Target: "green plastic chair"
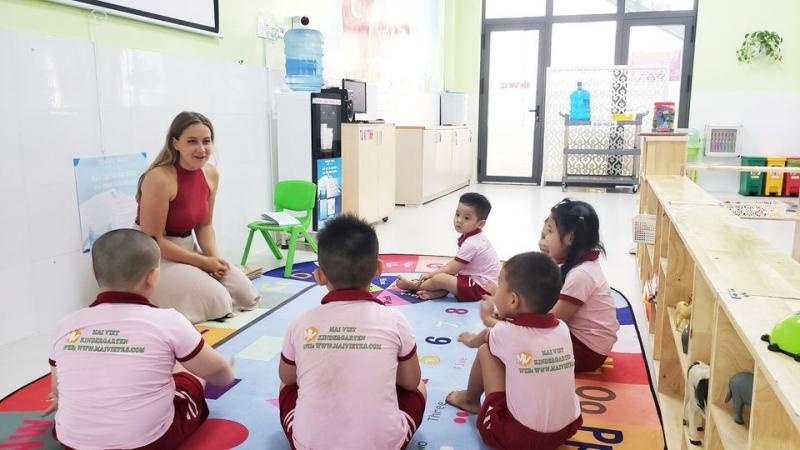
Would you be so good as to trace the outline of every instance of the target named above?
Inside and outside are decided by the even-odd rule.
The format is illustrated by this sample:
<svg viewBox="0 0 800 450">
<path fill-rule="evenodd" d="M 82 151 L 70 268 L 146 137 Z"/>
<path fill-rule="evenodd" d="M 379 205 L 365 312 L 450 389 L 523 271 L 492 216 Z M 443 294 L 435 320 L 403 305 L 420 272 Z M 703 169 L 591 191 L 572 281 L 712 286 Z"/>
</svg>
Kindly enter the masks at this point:
<svg viewBox="0 0 800 450">
<path fill-rule="evenodd" d="M 317 243 L 310 235 L 308 231 L 313 215 L 313 210 L 316 200 L 317 186 L 313 183 L 301 180 L 289 180 L 278 182 L 275 187 L 274 202 L 276 212 L 287 210 L 307 213 L 303 216 L 298 218 L 300 224 L 294 225 L 277 225 L 262 221 L 253 222 L 248 225 L 249 234 L 241 263 L 242 267 L 246 265 L 253 238 L 255 232 L 260 231 L 275 258 L 279 260 L 283 258 L 276 244 L 269 233 L 274 232 L 284 232 L 289 234 L 290 238 L 284 275 L 287 278 L 291 276 L 297 242 L 297 238 L 302 234 L 315 253 L 317 252 Z"/>
</svg>

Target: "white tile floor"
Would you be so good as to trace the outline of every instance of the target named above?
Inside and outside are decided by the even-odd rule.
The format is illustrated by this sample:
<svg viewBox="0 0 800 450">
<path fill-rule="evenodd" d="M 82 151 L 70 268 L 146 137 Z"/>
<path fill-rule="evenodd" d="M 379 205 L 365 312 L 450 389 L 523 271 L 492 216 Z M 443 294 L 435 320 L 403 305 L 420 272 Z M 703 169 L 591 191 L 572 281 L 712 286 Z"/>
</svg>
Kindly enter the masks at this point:
<svg viewBox="0 0 800 450">
<path fill-rule="evenodd" d="M 601 236 L 607 251 L 607 258 L 602 261 L 609 284 L 623 293 L 631 302 L 642 332 L 646 333 L 635 256 L 628 254 L 631 245 L 631 218 L 638 209 L 638 196 L 626 191 L 607 193 L 603 191 L 570 191 L 564 194 L 559 187 L 541 187 L 510 185 L 479 184 L 456 192 L 419 207 L 397 207 L 387 223 L 376 224 L 382 253 L 402 253 L 442 255 L 454 255 L 457 249 L 456 242 L 457 234 L 452 227 L 452 218 L 459 196 L 470 189 L 485 194 L 494 205 L 485 230 L 502 260 L 521 252 L 537 250 L 537 242 L 542 223 L 549 214 L 550 207 L 566 196 L 588 202 L 594 206 L 600 218 Z M 47 347 L 50 337 L 43 336 L 21 341 L 0 352 L 0 361 L 15 361 L 11 364 L 5 364 L 0 379 L 0 398 L 46 372 Z M 282 266 L 281 262 L 264 253 L 260 254 L 253 253 L 248 265 L 261 265 L 267 269 Z M 298 251 L 297 261 L 316 259 L 311 252 Z M 238 259 L 237 255 L 228 255 L 233 262 Z M 649 344 L 645 348 L 649 355 Z"/>
</svg>

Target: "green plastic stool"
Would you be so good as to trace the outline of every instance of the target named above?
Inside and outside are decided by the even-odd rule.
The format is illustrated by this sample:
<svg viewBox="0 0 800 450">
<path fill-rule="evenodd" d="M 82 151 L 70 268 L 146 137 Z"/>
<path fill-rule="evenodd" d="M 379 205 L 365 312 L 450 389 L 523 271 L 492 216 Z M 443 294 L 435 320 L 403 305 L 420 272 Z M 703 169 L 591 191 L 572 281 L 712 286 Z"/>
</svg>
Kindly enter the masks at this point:
<svg viewBox="0 0 800 450">
<path fill-rule="evenodd" d="M 313 183 L 301 180 L 289 180 L 278 182 L 275 187 L 274 203 L 276 212 L 287 210 L 307 213 L 303 216 L 298 218 L 300 224 L 292 225 L 276 225 L 261 221 L 253 222 L 248 225 L 249 234 L 241 263 L 242 267 L 246 265 L 253 238 L 255 232 L 260 231 L 275 258 L 281 261 L 282 255 L 269 232 L 284 232 L 289 234 L 290 238 L 284 275 L 287 279 L 291 276 L 297 242 L 297 238 L 302 234 L 315 253 L 317 252 L 317 243 L 310 235 L 308 231 L 313 215 L 313 210 L 316 200 L 317 186 Z"/>
</svg>

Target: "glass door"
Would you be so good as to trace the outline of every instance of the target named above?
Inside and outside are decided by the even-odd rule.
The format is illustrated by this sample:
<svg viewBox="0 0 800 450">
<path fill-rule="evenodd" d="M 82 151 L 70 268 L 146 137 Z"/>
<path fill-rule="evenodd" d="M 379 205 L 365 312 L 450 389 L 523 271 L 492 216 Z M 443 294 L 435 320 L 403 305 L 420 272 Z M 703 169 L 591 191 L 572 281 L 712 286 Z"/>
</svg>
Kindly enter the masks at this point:
<svg viewBox="0 0 800 450">
<path fill-rule="evenodd" d="M 486 26 L 483 45 L 480 119 L 479 164 L 478 171 L 479 181 L 539 183 L 541 171 L 541 138 L 541 114 L 543 110 L 543 90 L 544 68 L 539 57 L 543 46 L 542 25 L 514 26 Z"/>
<path fill-rule="evenodd" d="M 694 24 L 692 19 L 636 19 L 624 21 L 623 52 L 623 59 L 629 65 L 666 66 L 669 70 L 668 93 L 664 100 L 675 102 L 677 115 L 676 126 L 681 127 L 688 127 L 689 97 L 691 86 L 691 74 Z"/>
</svg>

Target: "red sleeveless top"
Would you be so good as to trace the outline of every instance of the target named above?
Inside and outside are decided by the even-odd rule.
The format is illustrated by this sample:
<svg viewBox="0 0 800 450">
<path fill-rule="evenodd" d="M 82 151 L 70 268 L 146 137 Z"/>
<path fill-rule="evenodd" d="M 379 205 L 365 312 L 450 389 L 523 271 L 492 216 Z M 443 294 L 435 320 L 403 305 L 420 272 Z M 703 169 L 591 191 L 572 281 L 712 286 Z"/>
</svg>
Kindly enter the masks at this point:
<svg viewBox="0 0 800 450">
<path fill-rule="evenodd" d="M 191 235 L 192 230 L 200 223 L 206 220 L 210 214 L 209 205 L 210 189 L 202 169 L 191 171 L 184 169 L 177 162 L 175 166 L 177 177 L 177 195 L 170 203 L 165 228 L 165 232 L 167 236 L 185 237 Z M 138 213 L 136 223 L 139 223 Z"/>
</svg>

